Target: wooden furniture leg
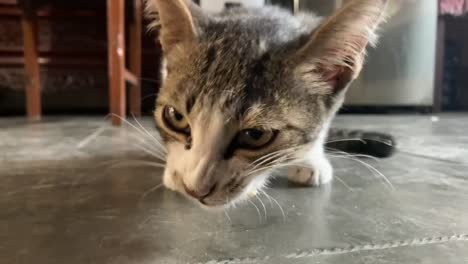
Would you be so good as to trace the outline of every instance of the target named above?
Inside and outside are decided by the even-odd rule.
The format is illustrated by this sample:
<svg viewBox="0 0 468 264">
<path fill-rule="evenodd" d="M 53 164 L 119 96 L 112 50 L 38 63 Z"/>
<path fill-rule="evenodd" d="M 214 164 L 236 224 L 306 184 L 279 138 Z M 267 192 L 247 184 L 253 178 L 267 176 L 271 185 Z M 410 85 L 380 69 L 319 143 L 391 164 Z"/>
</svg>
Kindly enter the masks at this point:
<svg viewBox="0 0 468 264">
<path fill-rule="evenodd" d="M 125 33 L 124 25 L 125 15 L 124 0 L 107 0 L 107 19 L 108 41 L 108 60 L 110 104 L 110 112 L 112 115 L 112 125 L 119 125 L 123 122 L 120 120 L 125 118 L 126 109 L 125 90 Z"/>
<path fill-rule="evenodd" d="M 21 17 L 21 24 L 23 37 L 24 47 L 25 71 L 27 76 L 26 97 L 26 108 L 27 116 L 30 121 L 36 121 L 41 119 L 41 97 L 40 74 L 38 58 L 37 31 L 37 20 L 36 16 L 32 10 L 27 11 L 25 10 Z"/>
<path fill-rule="evenodd" d="M 136 83 L 130 86 L 129 97 L 129 103 L 130 111 L 133 115 L 137 116 L 141 116 L 141 68 L 142 46 L 142 21 L 143 13 L 142 0 L 133 0 L 133 8 L 132 20 L 129 27 L 129 68 L 130 72 L 134 75 Z"/>
</svg>

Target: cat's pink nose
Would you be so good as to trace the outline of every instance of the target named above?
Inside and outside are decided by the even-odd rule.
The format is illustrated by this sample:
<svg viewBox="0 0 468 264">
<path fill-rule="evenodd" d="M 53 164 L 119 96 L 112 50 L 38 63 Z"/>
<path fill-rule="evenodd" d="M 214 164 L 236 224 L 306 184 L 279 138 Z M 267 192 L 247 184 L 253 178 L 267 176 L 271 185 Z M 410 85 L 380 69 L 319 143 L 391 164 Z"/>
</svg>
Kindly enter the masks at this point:
<svg viewBox="0 0 468 264">
<path fill-rule="evenodd" d="M 216 186 L 215 184 L 211 186 L 208 186 L 208 188 L 199 189 L 197 190 L 193 190 L 189 188 L 184 184 L 183 184 L 185 192 L 189 195 L 198 200 L 201 200 L 206 197 L 210 195 L 214 190 Z"/>
</svg>

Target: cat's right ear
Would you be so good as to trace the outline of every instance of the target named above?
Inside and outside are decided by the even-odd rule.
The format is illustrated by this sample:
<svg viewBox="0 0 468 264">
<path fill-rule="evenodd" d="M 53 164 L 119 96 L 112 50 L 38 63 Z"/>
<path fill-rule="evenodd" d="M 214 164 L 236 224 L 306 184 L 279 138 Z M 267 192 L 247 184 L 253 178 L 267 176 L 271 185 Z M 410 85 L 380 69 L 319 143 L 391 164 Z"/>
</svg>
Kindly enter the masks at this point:
<svg viewBox="0 0 468 264">
<path fill-rule="evenodd" d="M 164 53 L 168 53 L 173 48 L 180 44 L 189 43 L 194 41 L 196 37 L 196 31 L 193 17 L 190 10 L 189 5 L 193 5 L 185 0 L 146 0 L 146 15 L 152 20 L 150 24 L 150 29 L 157 27 L 160 27 L 159 39 Z"/>
<path fill-rule="evenodd" d="M 376 44 L 377 38 L 376 32 L 387 16 L 387 6 L 390 0 L 350 0 L 347 4 L 326 20 L 313 32 L 308 40 L 295 55 L 296 73 L 304 80 L 309 83 L 313 82 L 321 84 L 316 92 L 334 95 L 341 93 L 346 90 L 351 81 L 355 79 L 360 72 L 363 65 L 367 46 Z"/>
</svg>

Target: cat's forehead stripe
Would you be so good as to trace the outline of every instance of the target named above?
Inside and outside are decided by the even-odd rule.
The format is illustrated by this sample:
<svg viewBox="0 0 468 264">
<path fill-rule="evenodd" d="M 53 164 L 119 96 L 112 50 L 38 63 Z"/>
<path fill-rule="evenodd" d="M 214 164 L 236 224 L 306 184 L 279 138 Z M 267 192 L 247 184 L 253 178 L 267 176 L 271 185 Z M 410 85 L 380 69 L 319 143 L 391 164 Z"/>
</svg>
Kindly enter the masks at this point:
<svg viewBox="0 0 468 264">
<path fill-rule="evenodd" d="M 187 97 L 186 104 L 186 111 L 188 115 L 191 112 L 196 101 L 196 96 L 192 94 Z"/>
<path fill-rule="evenodd" d="M 202 63 L 203 66 L 201 67 L 200 72 L 202 74 L 207 74 L 209 71 L 211 67 L 216 60 L 217 52 L 216 48 L 214 46 L 210 46 L 206 52 L 206 54 Z"/>
<path fill-rule="evenodd" d="M 260 79 L 264 77 L 264 74 L 267 69 L 266 68 L 266 64 L 270 57 L 269 53 L 265 53 L 261 58 L 252 62 L 249 68 L 249 74 L 245 80 L 245 91 L 248 97 L 251 93 L 258 94 L 258 90 L 268 89 L 268 87 L 254 87 L 253 85 L 259 81 Z"/>
</svg>

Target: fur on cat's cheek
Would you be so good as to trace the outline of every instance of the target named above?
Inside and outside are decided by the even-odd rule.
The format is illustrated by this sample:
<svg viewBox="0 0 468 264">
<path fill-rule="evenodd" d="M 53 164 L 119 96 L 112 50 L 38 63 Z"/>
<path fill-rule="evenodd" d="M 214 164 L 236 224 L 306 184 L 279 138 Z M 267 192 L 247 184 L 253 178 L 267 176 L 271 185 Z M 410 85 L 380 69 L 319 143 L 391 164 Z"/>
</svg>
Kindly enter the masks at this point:
<svg viewBox="0 0 468 264">
<path fill-rule="evenodd" d="M 173 191 L 177 191 L 177 187 L 176 180 L 174 177 L 173 173 L 171 173 L 169 169 L 166 168 L 164 172 L 163 179 L 163 183 L 165 187 Z"/>
<path fill-rule="evenodd" d="M 229 207 L 237 204 L 242 203 L 254 198 L 262 189 L 264 189 L 268 182 L 268 178 L 270 177 L 271 173 L 262 173 L 251 180 L 247 186 L 234 198 L 231 198 L 229 204 L 225 205 Z"/>
<path fill-rule="evenodd" d="M 250 181 L 245 188 L 241 190 L 234 195 L 230 196 L 222 193 L 217 193 L 223 198 L 215 197 L 209 197 L 204 204 L 199 203 L 202 208 L 210 210 L 215 210 L 232 207 L 238 204 L 244 203 L 254 198 L 265 186 L 268 178 L 270 174 L 268 173 L 264 173 L 257 176 Z"/>
<path fill-rule="evenodd" d="M 247 194 L 249 197 L 250 198 L 255 198 L 253 197 L 257 196 L 258 192 L 259 191 L 256 190 L 252 191 Z"/>
<path fill-rule="evenodd" d="M 163 83 L 166 79 L 168 74 L 167 64 L 167 61 L 164 57 L 161 63 L 161 80 Z"/>
</svg>

